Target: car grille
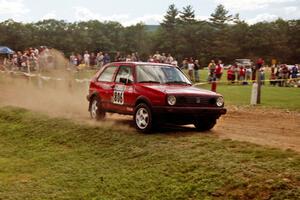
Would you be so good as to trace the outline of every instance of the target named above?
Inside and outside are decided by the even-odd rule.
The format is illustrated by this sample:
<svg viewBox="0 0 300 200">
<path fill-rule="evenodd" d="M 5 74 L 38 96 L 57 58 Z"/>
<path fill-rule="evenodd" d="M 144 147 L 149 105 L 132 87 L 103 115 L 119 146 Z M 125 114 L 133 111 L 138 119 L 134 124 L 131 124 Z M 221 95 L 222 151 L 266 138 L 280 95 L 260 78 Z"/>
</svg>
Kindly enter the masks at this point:
<svg viewBox="0 0 300 200">
<path fill-rule="evenodd" d="M 211 97 L 207 97 L 191 96 L 179 96 L 181 97 L 177 97 L 177 100 L 176 105 L 179 106 L 196 106 L 194 107 L 203 106 L 215 106 L 216 104 L 216 99 Z"/>
</svg>

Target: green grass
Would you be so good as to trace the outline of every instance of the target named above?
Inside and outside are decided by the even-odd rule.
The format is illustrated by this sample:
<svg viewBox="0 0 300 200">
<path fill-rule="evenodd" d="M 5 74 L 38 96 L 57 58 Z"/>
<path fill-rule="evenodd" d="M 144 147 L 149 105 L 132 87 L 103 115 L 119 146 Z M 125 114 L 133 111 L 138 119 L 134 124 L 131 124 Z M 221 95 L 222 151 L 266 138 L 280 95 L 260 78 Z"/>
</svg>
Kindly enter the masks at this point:
<svg viewBox="0 0 300 200">
<path fill-rule="evenodd" d="M 287 109 L 295 111 L 300 111 L 300 88 L 291 88 L 279 87 L 263 86 L 261 91 L 261 106 L 272 108 L 276 108 Z M 221 84 L 217 86 L 217 92 L 223 95 L 225 99 L 226 105 L 249 105 L 251 96 L 252 84 L 251 86 L 233 85 L 227 85 Z M 203 86 L 198 86 L 201 88 L 210 89 L 211 85 L 205 85 Z"/>
<path fill-rule="evenodd" d="M 159 133 L 151 135 L 144 135 L 136 132 L 131 128 L 118 127 L 114 125 L 98 127 L 77 124 L 64 119 L 50 118 L 21 109 L 11 108 L 0 108 L 0 199 L 147 199 L 279 199 L 300 199 L 300 155 L 292 151 L 284 151 L 241 142 L 237 142 L 229 140 L 221 140 L 209 134 L 173 133 Z"/>
</svg>

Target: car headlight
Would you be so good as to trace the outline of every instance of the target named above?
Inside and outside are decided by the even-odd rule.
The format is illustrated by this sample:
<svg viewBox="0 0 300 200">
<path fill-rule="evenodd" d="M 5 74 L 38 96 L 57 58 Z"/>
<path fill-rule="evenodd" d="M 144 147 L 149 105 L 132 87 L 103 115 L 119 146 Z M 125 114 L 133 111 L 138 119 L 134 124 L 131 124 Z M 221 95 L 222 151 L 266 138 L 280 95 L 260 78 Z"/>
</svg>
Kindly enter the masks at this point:
<svg viewBox="0 0 300 200">
<path fill-rule="evenodd" d="M 173 96 L 168 96 L 167 100 L 168 104 L 172 106 L 176 104 L 176 97 L 172 95 Z"/>
<path fill-rule="evenodd" d="M 218 107 L 222 107 L 224 104 L 224 98 L 222 97 L 218 97 L 216 103 L 216 104 Z"/>
</svg>

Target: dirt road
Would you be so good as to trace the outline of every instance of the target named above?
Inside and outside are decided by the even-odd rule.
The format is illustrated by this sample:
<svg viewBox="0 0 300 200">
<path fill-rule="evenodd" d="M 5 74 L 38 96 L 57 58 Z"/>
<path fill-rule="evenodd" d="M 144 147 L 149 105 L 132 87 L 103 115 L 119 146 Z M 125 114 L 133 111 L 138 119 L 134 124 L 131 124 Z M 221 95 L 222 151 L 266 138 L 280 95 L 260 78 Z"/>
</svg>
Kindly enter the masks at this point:
<svg viewBox="0 0 300 200">
<path fill-rule="evenodd" d="M 243 141 L 285 149 L 291 149 L 300 152 L 300 112 L 291 112 L 275 109 L 250 108 L 242 107 L 228 107 L 229 112 L 217 122 L 218 123 L 211 133 L 222 139 L 227 138 L 235 140 Z M 0 105 L 9 105 L 21 107 L 55 116 L 64 117 L 85 122 L 90 123 L 89 116 L 87 109 L 87 102 L 85 97 L 87 90 L 81 88 L 80 90 L 67 91 L 66 87 L 46 88 L 41 89 L 27 84 L 21 81 L 16 81 L 8 80 L 11 81 L 0 84 Z M 118 115 L 114 115 L 109 117 L 108 123 L 120 122 L 125 119 L 129 123 L 130 117 L 123 117 Z M 190 127 L 185 127 L 182 132 L 188 132 L 195 133 L 194 129 Z M 115 123 L 121 126 L 123 123 Z"/>
<path fill-rule="evenodd" d="M 255 108 L 241 108 L 237 109 L 232 107 L 229 108 L 229 113 L 220 119 L 217 125 L 213 131 L 218 137 L 223 138 L 227 138 L 235 140 L 243 141 L 285 149 L 292 149 L 296 151 L 300 152 L 300 113 L 292 112 L 287 112 L 280 110 L 269 109 Z"/>
</svg>

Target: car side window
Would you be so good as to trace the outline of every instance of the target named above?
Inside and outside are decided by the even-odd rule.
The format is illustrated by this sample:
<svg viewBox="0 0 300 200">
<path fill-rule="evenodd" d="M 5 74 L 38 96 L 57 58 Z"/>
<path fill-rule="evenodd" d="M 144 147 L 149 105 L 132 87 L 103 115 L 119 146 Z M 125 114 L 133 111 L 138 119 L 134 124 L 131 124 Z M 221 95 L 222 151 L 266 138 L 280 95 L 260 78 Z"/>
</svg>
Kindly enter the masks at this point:
<svg viewBox="0 0 300 200">
<path fill-rule="evenodd" d="M 105 82 L 113 82 L 113 77 L 117 68 L 116 66 L 110 66 L 108 67 L 102 72 L 98 78 L 98 81 Z"/>
<path fill-rule="evenodd" d="M 127 83 L 133 83 L 133 79 L 132 68 L 129 66 L 120 66 L 115 82 L 118 83 L 124 83 L 124 81 L 125 79 Z"/>
</svg>

